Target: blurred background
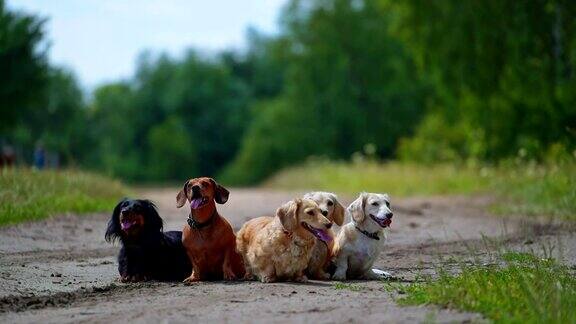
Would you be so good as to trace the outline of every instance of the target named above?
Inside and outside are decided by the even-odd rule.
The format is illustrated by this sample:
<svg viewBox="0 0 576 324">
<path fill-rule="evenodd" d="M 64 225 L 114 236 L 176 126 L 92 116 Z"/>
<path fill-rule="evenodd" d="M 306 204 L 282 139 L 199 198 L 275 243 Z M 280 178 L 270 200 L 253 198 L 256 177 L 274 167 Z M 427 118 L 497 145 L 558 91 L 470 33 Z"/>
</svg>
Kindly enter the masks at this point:
<svg viewBox="0 0 576 324">
<path fill-rule="evenodd" d="M 365 159 L 429 165 L 446 162 L 455 165 L 498 165 L 509 161 L 540 164 L 572 161 L 576 156 L 576 2 L 569 0 L 428 1 L 416 0 L 218 1 L 208 4 L 198 1 L 0 1 L 0 137 L 2 165 L 89 170 L 131 182 L 168 182 L 201 175 L 214 176 L 229 184 L 248 185 L 259 183 L 284 168 L 320 160 L 354 163 Z"/>
<path fill-rule="evenodd" d="M 392 316 L 405 316 L 409 321 L 448 322 L 446 314 L 427 309 L 394 311 L 388 303 L 436 305 L 484 314 L 472 320 L 511 323 L 574 323 L 576 318 L 576 97 L 576 0 L 57 0 L 0 0 L 0 285 L 0 312 L 13 322 L 41 314 L 43 322 L 114 320 L 164 316 L 174 308 L 147 306 L 139 315 L 127 314 L 145 303 L 112 309 L 98 305 L 154 291 L 138 289 L 129 295 L 112 283 L 112 271 L 112 250 L 102 245 L 105 218 L 122 197 L 147 198 L 157 203 L 169 229 L 182 229 L 188 208 L 176 209 L 173 200 L 187 178 L 210 175 L 232 192 L 229 204 L 220 208 L 236 227 L 253 216 L 272 215 L 279 204 L 312 189 L 338 193 L 341 202 L 351 202 L 361 191 L 390 193 L 395 219 L 383 269 L 395 272 L 392 282 L 376 286 L 341 284 L 321 288 L 352 290 L 371 304 L 343 317 L 327 317 L 340 322 L 383 304 Z M 269 318 L 307 319 L 330 310 L 317 295 L 321 308 L 306 309 L 302 292 L 293 311 L 267 311 Z M 9 225 L 63 215 L 45 222 L 2 229 Z M 217 303 L 216 312 L 231 308 Z M 46 294 L 63 291 L 55 300 Z M 93 217 L 68 217 L 99 212 Z"/>
</svg>

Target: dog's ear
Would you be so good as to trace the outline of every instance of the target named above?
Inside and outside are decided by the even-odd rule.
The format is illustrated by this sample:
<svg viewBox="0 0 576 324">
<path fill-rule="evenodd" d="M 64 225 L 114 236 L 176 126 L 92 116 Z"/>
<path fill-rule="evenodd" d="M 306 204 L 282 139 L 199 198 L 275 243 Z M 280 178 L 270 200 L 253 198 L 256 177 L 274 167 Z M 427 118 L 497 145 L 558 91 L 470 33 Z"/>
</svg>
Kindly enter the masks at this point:
<svg viewBox="0 0 576 324">
<path fill-rule="evenodd" d="M 124 202 L 128 200 L 128 198 L 124 198 L 116 205 L 114 209 L 111 217 L 108 222 L 106 231 L 105 236 L 105 240 L 108 242 L 113 242 L 117 239 L 121 239 L 121 230 L 119 218 L 121 210 L 121 206 Z"/>
<path fill-rule="evenodd" d="M 366 199 L 368 195 L 364 192 L 362 192 L 356 200 L 351 203 L 348 207 L 348 211 L 351 215 L 353 220 L 357 223 L 360 223 L 365 219 L 364 210 Z"/>
<path fill-rule="evenodd" d="M 215 197 L 214 195 L 214 200 L 219 204 L 225 204 L 228 200 L 229 195 L 229 191 L 225 188 L 217 183 L 214 179 L 210 179 L 214 187 Z"/>
<path fill-rule="evenodd" d="M 161 232 L 163 229 L 163 220 L 159 215 L 156 206 L 152 201 L 148 200 L 141 200 L 145 208 L 145 215 L 146 221 L 145 225 L 149 231 L 154 232 Z"/>
<path fill-rule="evenodd" d="M 335 223 L 339 226 L 340 226 L 344 223 L 345 217 L 345 210 L 341 203 L 338 200 L 336 195 L 332 195 L 333 200 L 334 204 L 333 219 Z"/>
<path fill-rule="evenodd" d="M 298 210 L 302 203 L 302 199 L 296 199 L 286 203 L 277 209 L 276 215 L 280 220 L 283 227 L 286 231 L 291 232 L 297 228 L 298 224 L 297 218 Z"/>
<path fill-rule="evenodd" d="M 181 208 L 185 204 L 188 197 L 187 196 L 187 189 L 189 182 L 189 180 L 187 180 L 184 185 L 181 191 L 177 194 L 176 199 L 177 204 L 177 208 Z"/>
</svg>

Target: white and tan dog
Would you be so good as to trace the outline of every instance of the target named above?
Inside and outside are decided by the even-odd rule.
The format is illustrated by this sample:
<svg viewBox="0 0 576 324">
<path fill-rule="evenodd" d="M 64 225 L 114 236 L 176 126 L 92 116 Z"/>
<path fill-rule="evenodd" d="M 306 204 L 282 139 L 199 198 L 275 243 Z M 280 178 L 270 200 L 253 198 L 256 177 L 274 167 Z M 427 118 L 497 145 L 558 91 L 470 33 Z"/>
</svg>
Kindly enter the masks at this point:
<svg viewBox="0 0 576 324">
<path fill-rule="evenodd" d="M 336 239 L 334 245 L 334 259 L 336 267 L 333 279 L 337 280 L 354 279 L 378 279 L 382 277 L 372 270 L 372 266 L 382 250 L 386 236 L 384 230 L 385 228 L 390 226 L 393 214 L 390 208 L 390 202 L 388 194 L 368 193 L 361 193 L 357 199 L 347 208 L 347 212 L 351 215 L 351 221 L 343 226 Z"/>
<path fill-rule="evenodd" d="M 328 266 L 332 258 L 333 246 L 333 240 L 326 242 L 316 238 L 311 257 L 307 268 L 306 273 L 310 279 L 315 279 L 326 280 L 330 278 L 330 274 L 328 272 Z M 331 221 L 335 223 L 339 226 L 343 225 L 345 214 L 345 209 L 339 202 L 337 196 L 333 193 L 317 191 L 306 193 L 303 198 L 315 201 L 319 206 L 323 215 Z M 335 235 L 332 229 L 326 229 L 330 237 L 335 238 Z"/>
</svg>

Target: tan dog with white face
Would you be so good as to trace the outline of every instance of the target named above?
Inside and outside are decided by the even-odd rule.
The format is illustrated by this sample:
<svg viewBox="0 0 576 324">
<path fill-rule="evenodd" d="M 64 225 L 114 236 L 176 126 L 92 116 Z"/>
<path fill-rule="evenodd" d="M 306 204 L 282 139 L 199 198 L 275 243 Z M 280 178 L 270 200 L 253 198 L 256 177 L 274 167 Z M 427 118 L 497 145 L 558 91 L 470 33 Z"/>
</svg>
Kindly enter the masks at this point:
<svg viewBox="0 0 576 324">
<path fill-rule="evenodd" d="M 301 282 L 307 281 L 304 271 L 307 267 L 316 238 L 328 241 L 332 239 L 327 232 L 332 224 L 322 213 L 318 205 L 313 200 L 305 199 L 296 199 L 282 205 L 276 212 L 276 217 L 260 217 L 252 219 L 243 225 L 237 235 L 237 247 L 245 262 L 247 279 L 257 276 L 263 282 L 274 282 L 280 280 L 289 280 Z"/>
<path fill-rule="evenodd" d="M 327 270 L 330 261 L 332 256 L 333 244 L 333 240 L 326 242 L 317 239 L 315 243 L 310 261 L 306 270 L 307 276 L 312 279 L 326 280 L 330 278 L 330 275 Z M 336 195 L 328 192 L 311 192 L 306 194 L 305 194 L 303 198 L 313 200 L 318 204 L 323 215 L 331 221 L 341 227 L 344 221 L 345 211 L 344 207 L 340 204 Z M 335 236 L 334 231 L 328 228 L 327 232 L 333 239 Z"/>
<path fill-rule="evenodd" d="M 334 258 L 336 270 L 333 276 L 334 280 L 357 279 L 379 279 L 380 277 L 372 271 L 372 266 L 382 250 L 385 239 L 385 234 L 384 229 L 390 226 L 393 214 L 390 208 L 390 200 L 388 194 L 368 193 L 361 193 L 357 199 L 347 208 L 347 212 L 351 214 L 351 221 L 342 227 L 335 241 L 334 248 Z"/>
</svg>

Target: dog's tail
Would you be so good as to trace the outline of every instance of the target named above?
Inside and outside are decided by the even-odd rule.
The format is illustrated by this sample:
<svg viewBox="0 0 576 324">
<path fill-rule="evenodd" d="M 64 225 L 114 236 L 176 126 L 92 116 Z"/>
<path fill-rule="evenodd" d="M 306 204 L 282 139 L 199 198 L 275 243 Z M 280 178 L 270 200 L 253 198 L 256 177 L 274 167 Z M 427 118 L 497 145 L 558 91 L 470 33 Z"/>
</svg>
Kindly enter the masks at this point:
<svg viewBox="0 0 576 324">
<path fill-rule="evenodd" d="M 247 251 L 247 247 L 249 242 L 249 237 L 247 237 L 247 234 L 245 230 L 244 232 L 244 227 L 242 227 L 238 232 L 236 236 L 236 249 L 239 254 L 244 258 L 245 255 Z"/>
</svg>

